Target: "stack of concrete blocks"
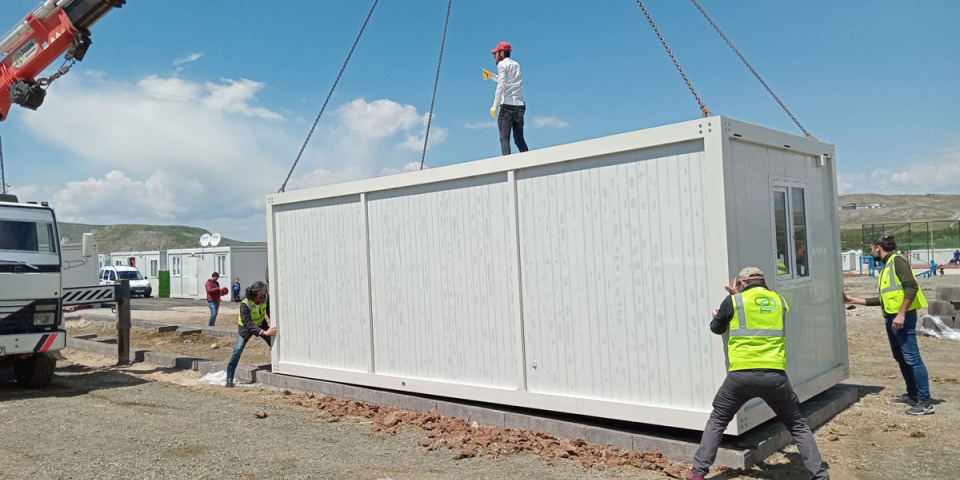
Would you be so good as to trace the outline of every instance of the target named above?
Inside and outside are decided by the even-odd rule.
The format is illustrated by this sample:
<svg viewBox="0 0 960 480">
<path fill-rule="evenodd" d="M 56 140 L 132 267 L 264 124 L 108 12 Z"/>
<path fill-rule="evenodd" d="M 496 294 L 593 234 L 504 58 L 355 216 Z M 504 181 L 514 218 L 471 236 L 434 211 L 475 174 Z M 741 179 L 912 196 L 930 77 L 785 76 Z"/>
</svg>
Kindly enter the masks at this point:
<svg viewBox="0 0 960 480">
<path fill-rule="evenodd" d="M 941 287 L 937 289 L 936 300 L 928 300 L 928 314 L 932 316 L 936 316 L 940 318 L 945 326 L 954 329 L 960 329 L 960 287 Z M 927 318 L 922 322 L 925 328 L 937 330 L 937 328 L 931 319 Z"/>
</svg>

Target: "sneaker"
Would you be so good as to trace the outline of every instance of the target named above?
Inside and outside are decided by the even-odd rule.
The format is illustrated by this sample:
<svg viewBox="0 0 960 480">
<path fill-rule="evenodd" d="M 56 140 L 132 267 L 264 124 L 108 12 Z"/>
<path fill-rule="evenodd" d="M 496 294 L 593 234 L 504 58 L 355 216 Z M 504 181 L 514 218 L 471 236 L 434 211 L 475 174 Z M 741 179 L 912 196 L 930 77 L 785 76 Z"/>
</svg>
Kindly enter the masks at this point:
<svg viewBox="0 0 960 480">
<path fill-rule="evenodd" d="M 897 397 L 893 397 L 889 402 L 896 404 L 901 404 L 914 405 L 918 402 L 916 398 L 912 397 L 905 393 Z"/>
<path fill-rule="evenodd" d="M 934 413 L 934 409 L 932 404 L 929 400 L 925 402 L 918 402 L 904 413 L 912 415 L 926 415 Z"/>
<path fill-rule="evenodd" d="M 234 379 L 232 378 L 227 378 L 225 383 L 225 387 L 227 388 L 231 388 L 235 386 Z"/>
<path fill-rule="evenodd" d="M 705 480 L 703 476 L 695 474 L 691 468 L 686 471 L 685 479 L 689 480 Z"/>
</svg>

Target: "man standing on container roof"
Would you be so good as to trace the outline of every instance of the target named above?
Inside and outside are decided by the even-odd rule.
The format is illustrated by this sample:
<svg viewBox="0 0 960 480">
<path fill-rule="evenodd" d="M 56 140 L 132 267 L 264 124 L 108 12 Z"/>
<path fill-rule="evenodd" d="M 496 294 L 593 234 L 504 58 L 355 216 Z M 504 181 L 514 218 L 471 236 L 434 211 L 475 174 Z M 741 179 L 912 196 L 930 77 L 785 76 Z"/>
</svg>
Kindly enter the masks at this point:
<svg viewBox="0 0 960 480">
<path fill-rule="evenodd" d="M 495 49 L 491 50 L 497 62 L 498 74 L 496 78 L 497 84 L 494 101 L 490 114 L 496 118 L 498 123 L 502 155 L 510 155 L 509 137 L 512 129 L 514 140 L 520 152 L 527 152 L 528 148 L 524 139 L 523 132 L 525 105 L 523 98 L 523 83 L 520 65 L 510 57 L 512 46 L 507 42 L 499 42 Z M 498 118 L 495 112 L 500 105 L 500 113 Z"/>
<path fill-rule="evenodd" d="M 766 287 L 763 271 L 757 268 L 748 267 L 741 270 L 730 286 L 724 287 L 731 293 L 714 312 L 710 327 L 712 332 L 719 335 L 729 331 L 728 348 L 729 371 L 713 402 L 713 409 L 703 433 L 699 448 L 694 457 L 693 467 L 686 472 L 687 480 L 703 480 L 715 460 L 723 432 L 733 417 L 748 400 L 759 397 L 767 403 L 794 438 L 806 468 L 814 474 L 813 479 L 822 480 L 829 478 L 813 434 L 802 415 L 799 401 L 785 372 L 786 363 L 784 327 L 789 308 L 782 296 Z"/>
</svg>

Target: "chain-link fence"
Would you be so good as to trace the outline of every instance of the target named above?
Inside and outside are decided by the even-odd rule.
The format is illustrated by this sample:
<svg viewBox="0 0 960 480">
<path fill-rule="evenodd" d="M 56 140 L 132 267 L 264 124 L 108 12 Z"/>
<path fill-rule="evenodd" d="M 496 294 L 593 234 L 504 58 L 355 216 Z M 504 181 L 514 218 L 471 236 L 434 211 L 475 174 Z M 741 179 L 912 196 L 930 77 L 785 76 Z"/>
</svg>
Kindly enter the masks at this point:
<svg viewBox="0 0 960 480">
<path fill-rule="evenodd" d="M 893 235 L 896 241 L 898 250 L 904 252 L 911 252 L 911 260 L 929 260 L 944 255 L 944 251 L 960 249 L 960 221 L 953 221 L 912 222 L 904 223 L 874 224 L 862 224 L 862 248 L 865 252 L 870 250 L 870 244 L 875 240 L 885 234 Z M 936 256 L 935 251 L 940 251 Z"/>
</svg>

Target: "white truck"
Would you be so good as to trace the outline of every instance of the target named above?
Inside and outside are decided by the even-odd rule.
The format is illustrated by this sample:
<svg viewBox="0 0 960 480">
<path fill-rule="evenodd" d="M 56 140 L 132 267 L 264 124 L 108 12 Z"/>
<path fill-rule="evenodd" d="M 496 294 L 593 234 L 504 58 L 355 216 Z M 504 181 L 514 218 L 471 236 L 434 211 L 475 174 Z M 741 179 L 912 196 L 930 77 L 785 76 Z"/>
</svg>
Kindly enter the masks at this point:
<svg viewBox="0 0 960 480">
<path fill-rule="evenodd" d="M 32 388 L 41 388 L 50 383 L 57 363 L 53 353 L 65 348 L 66 340 L 61 306 L 62 284 L 62 270 L 58 231 L 54 210 L 45 203 L 20 203 L 13 195 L 0 195 L 0 368 L 13 367 L 17 383 Z"/>
</svg>

